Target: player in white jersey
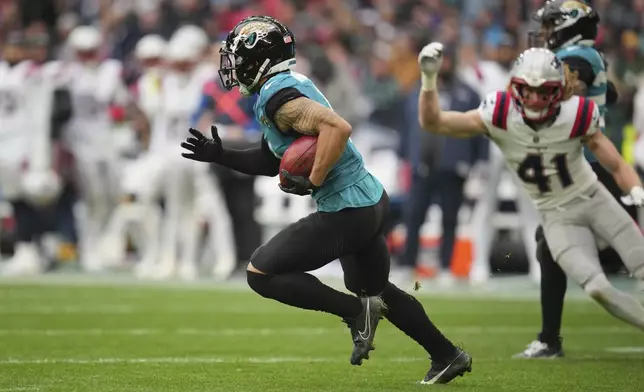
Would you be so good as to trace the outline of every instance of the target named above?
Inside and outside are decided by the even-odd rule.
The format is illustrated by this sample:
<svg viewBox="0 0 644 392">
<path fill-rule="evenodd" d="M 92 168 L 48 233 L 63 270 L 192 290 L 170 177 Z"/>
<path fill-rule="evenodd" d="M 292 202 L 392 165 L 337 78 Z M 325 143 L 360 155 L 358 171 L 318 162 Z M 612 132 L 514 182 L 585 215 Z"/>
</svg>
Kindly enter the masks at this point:
<svg viewBox="0 0 644 392">
<path fill-rule="evenodd" d="M 167 43 L 160 35 L 150 34 L 140 39 L 135 47 L 134 54 L 141 74 L 131 88 L 130 118 L 132 127 L 129 142 L 122 145 L 129 147 L 124 162 L 124 170 L 126 174 L 133 166 L 135 171 L 149 144 L 150 132 L 150 122 L 161 109 L 161 83 L 166 70 L 165 61 Z M 119 265 L 126 259 L 127 240 L 134 240 L 140 259 L 137 268 L 153 264 L 158 257 L 159 239 L 158 230 L 162 213 L 160 207 L 157 203 L 135 203 L 127 192 L 114 210 L 101 241 L 99 252 L 107 265 Z"/>
<path fill-rule="evenodd" d="M 195 201 L 202 184 L 210 180 L 206 168 L 182 159 L 180 153 L 180 144 L 186 137 L 193 120 L 193 116 L 201 102 L 203 88 L 213 75 L 198 67 L 201 54 L 199 48 L 184 41 L 180 37 L 171 39 L 167 46 L 166 59 L 168 68 L 161 78 L 159 108 L 150 120 L 152 126 L 149 146 L 144 155 L 126 170 L 123 186 L 125 192 L 136 196 L 136 201 L 152 209 L 158 197 L 163 197 L 165 204 L 161 234 L 161 244 L 160 257 L 150 263 L 142 263 L 137 271 L 138 276 L 164 278 L 177 273 L 184 279 L 190 279 L 196 276 L 196 261 L 198 257 L 199 219 Z"/>
<path fill-rule="evenodd" d="M 31 273 L 39 273 L 42 269 L 42 263 L 37 246 L 32 239 L 30 233 L 22 233 L 23 219 L 19 204 L 24 204 L 21 180 L 23 172 L 22 168 L 28 155 L 28 139 L 25 132 L 28 124 L 28 98 L 25 86 L 29 71 L 32 66 L 29 61 L 22 61 L 22 33 L 14 32 L 8 37 L 3 52 L 3 59 L 0 63 L 0 125 L 0 181 L 0 196 L 12 204 L 17 225 L 17 239 L 13 257 L 9 260 L 3 269 L 3 274 L 8 275 Z"/>
<path fill-rule="evenodd" d="M 422 49 L 419 58 L 424 89 L 419 98 L 419 120 L 424 129 L 457 137 L 487 135 L 499 146 L 509 167 L 528 193 L 540 213 L 545 236 L 555 260 L 571 279 L 575 280 L 594 299 L 614 316 L 644 330 L 644 309 L 637 299 L 614 288 L 607 279 L 599 262 L 596 239 L 607 241 L 620 255 L 631 274 L 640 280 L 644 280 L 644 237 L 631 218 L 600 182 L 583 155 L 583 145 L 587 146 L 604 166 L 609 169 L 622 190 L 639 206 L 644 205 L 644 190 L 634 169 L 626 163 L 610 141 L 601 131 L 603 121 L 598 107 L 592 100 L 573 95 L 572 83 L 568 72 L 552 51 L 542 48 L 533 48 L 524 52 L 513 65 L 509 90 L 489 94 L 479 108 L 465 113 L 441 111 L 435 81 L 442 58 L 443 45 L 439 43 L 431 43 Z"/>
<path fill-rule="evenodd" d="M 16 224 L 16 243 L 14 255 L 3 267 L 2 275 L 19 275 L 40 273 L 45 268 L 46 262 L 40 251 L 39 242 L 45 232 L 54 229 L 43 213 L 56 207 L 62 187 L 60 176 L 54 170 L 53 136 L 60 130 L 53 118 L 58 118 L 60 124 L 68 118 L 69 112 L 65 114 L 60 111 L 62 92 L 55 92 L 55 85 L 39 64 L 26 59 L 24 48 L 25 37 L 17 31 L 9 35 L 3 51 L 3 59 L 0 64 L 0 196 L 11 203 Z M 67 109 L 70 100 L 66 97 Z"/>
<path fill-rule="evenodd" d="M 73 115 L 69 127 L 64 136 L 65 142 L 75 156 L 81 195 L 85 208 L 85 212 L 79 221 L 81 225 L 81 261 L 84 267 L 91 270 L 103 268 L 102 261 L 95 251 L 111 213 L 116 204 L 118 195 L 117 191 L 119 164 L 118 152 L 112 130 L 113 123 L 110 113 L 110 106 L 115 105 L 126 107 L 128 97 L 127 90 L 122 80 L 122 63 L 113 59 L 102 60 L 100 54 L 103 38 L 96 28 L 89 26 L 79 26 L 72 31 L 67 41 L 76 58 L 64 66 L 65 77 L 72 97 Z"/>
</svg>

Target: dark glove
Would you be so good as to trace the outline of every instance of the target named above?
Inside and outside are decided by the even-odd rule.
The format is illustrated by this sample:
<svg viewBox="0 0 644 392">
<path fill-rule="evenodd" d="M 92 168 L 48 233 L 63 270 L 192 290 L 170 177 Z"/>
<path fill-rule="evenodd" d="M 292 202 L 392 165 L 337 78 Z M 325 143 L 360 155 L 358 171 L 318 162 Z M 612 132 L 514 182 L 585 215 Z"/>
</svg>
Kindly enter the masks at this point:
<svg viewBox="0 0 644 392">
<path fill-rule="evenodd" d="M 293 176 L 285 170 L 281 170 L 281 174 L 284 178 L 284 182 L 286 185 L 279 184 L 280 189 L 284 192 L 299 195 L 310 195 L 314 191 L 320 188 L 312 184 L 310 180 L 306 177 L 300 176 Z"/>
<path fill-rule="evenodd" d="M 186 158 L 202 162 L 219 162 L 223 154 L 223 149 L 222 142 L 218 134 L 217 127 L 213 125 L 211 128 L 212 139 L 206 137 L 200 132 L 194 128 L 190 128 L 189 131 L 194 137 L 187 138 L 186 141 L 181 143 L 181 146 L 192 153 L 182 153 L 181 155 Z"/>
</svg>

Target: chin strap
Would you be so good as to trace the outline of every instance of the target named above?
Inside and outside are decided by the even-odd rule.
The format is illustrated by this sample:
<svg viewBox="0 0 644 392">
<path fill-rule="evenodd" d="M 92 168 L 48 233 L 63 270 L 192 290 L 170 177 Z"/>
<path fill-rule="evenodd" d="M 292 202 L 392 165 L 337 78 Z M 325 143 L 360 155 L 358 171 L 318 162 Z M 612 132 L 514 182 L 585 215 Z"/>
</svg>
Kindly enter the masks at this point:
<svg viewBox="0 0 644 392">
<path fill-rule="evenodd" d="M 258 71 L 253 81 L 250 85 L 244 85 L 239 82 L 239 90 L 242 95 L 247 96 L 252 95 L 255 87 L 263 77 L 269 76 L 277 73 L 292 69 L 296 65 L 296 60 L 293 58 L 280 62 L 272 67 L 266 72 L 264 72 L 267 66 L 270 64 L 270 60 L 266 59 Z"/>
</svg>

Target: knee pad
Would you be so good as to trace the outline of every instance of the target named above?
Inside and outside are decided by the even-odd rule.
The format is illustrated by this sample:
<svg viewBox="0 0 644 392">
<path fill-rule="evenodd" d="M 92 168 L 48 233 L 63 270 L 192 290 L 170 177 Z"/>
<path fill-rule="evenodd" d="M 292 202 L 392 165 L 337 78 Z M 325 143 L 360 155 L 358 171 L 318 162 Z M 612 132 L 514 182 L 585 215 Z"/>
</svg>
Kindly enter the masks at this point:
<svg viewBox="0 0 644 392">
<path fill-rule="evenodd" d="M 583 286 L 584 291 L 588 294 L 594 299 L 599 302 L 603 302 L 604 298 L 608 296 L 610 292 L 614 290 L 613 286 L 611 284 L 608 280 L 605 274 L 598 274 L 593 277 L 587 282 Z"/>
</svg>

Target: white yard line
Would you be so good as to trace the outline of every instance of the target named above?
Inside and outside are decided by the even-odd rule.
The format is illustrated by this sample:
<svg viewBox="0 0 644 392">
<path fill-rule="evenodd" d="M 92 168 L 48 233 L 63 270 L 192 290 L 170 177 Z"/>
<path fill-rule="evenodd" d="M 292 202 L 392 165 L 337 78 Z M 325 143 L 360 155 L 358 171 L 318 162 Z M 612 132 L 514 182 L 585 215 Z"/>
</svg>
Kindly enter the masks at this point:
<svg viewBox="0 0 644 392">
<path fill-rule="evenodd" d="M 18 365 L 41 364 L 193 364 L 242 363 L 257 363 L 261 364 L 282 363 L 318 363 L 322 362 L 327 363 L 336 363 L 346 362 L 347 358 L 293 357 L 274 357 L 258 358 L 250 357 L 246 358 L 206 357 L 161 357 L 159 358 L 95 358 L 91 359 L 75 358 L 50 358 L 28 359 L 0 359 L 0 365 Z M 417 360 L 428 360 L 424 358 L 416 358 Z M 410 361 L 414 358 L 403 358 Z"/>
<path fill-rule="evenodd" d="M 176 280 L 166 281 L 146 281 L 138 280 L 130 275 L 107 275 L 101 276 L 85 274 L 47 274 L 40 276 L 25 278 L 0 278 L 0 286 L 11 287 L 17 287 L 22 291 L 27 286 L 60 287 L 86 287 L 96 289 L 103 289 L 113 287 L 125 288 L 129 290 L 138 290 L 145 289 L 171 291 L 203 291 L 234 292 L 251 293 L 244 279 L 235 279 L 225 282 L 216 282 L 212 280 L 205 279 L 194 282 L 184 282 Z M 539 297 L 538 286 L 527 283 L 521 277 L 501 278 L 494 277 L 487 284 L 480 287 L 469 287 L 466 282 L 452 288 L 442 289 L 435 288 L 429 283 L 421 283 L 422 287 L 419 292 L 409 292 L 415 296 L 457 300 L 477 301 L 482 300 L 494 300 L 514 302 L 529 302 L 538 301 Z M 590 301 L 582 290 L 571 287 L 567 296 L 567 301 L 575 300 Z M 322 280 L 333 287 L 344 290 L 342 279 L 326 279 Z M 6 291 L 7 297 L 14 296 L 33 297 L 28 293 L 14 292 Z"/>
<path fill-rule="evenodd" d="M 182 314 L 241 314 L 245 315 L 278 314 L 292 314 L 298 312 L 290 307 L 269 307 L 228 305 L 200 306 L 189 305 L 171 305 L 163 306 L 153 305 L 149 306 L 143 305 L 139 306 L 116 304 L 78 305 L 33 305 L 16 303 L 15 305 L 0 304 L 0 315 L 23 315 L 36 314 L 40 315 L 75 314 L 92 314 L 127 315 L 141 313 Z M 464 314 L 473 315 L 510 315 L 525 314 L 525 309 L 518 307 L 510 308 L 498 307 L 494 308 L 486 307 L 453 307 L 445 308 L 431 309 L 431 315 L 460 315 Z M 602 312 L 595 306 L 582 306 L 567 310 L 567 312 L 577 314 L 594 314 Z"/>
<path fill-rule="evenodd" d="M 22 391 L 20 392 L 33 391 L 38 391 L 42 388 L 35 386 L 28 386 L 24 387 L 14 387 L 4 388 L 0 388 L 0 392 L 17 392 Z"/>
<path fill-rule="evenodd" d="M 640 346 L 625 346 L 623 347 L 609 347 L 605 349 L 608 352 L 626 354 L 639 354 L 644 353 L 644 347 Z"/>
<path fill-rule="evenodd" d="M 113 335 L 140 336 L 173 335 L 224 337 L 239 336 L 268 336 L 275 335 L 298 336 L 323 335 L 340 335 L 348 333 L 345 327 L 329 328 L 309 328 L 299 327 L 297 328 L 238 328 L 206 329 L 184 328 L 166 330 L 149 328 L 129 329 L 107 329 L 99 328 L 77 329 L 0 329 L 0 338 L 19 336 L 50 336 L 54 337 L 65 336 L 90 336 Z M 521 335 L 534 333 L 534 327 L 519 327 L 497 326 L 484 327 L 470 326 L 444 326 L 443 328 L 447 333 L 454 334 L 471 335 L 496 334 L 500 335 L 509 334 Z M 607 327 L 572 327 L 564 328 L 563 333 L 567 334 L 588 335 L 602 335 L 606 334 L 629 335 L 638 335 L 642 332 L 632 327 Z M 392 329 L 384 329 L 378 334 L 396 334 L 400 332 Z"/>
<path fill-rule="evenodd" d="M 36 358 L 26 359 L 10 358 L 0 359 L 0 366 L 23 365 L 47 365 L 52 364 L 95 365 L 132 364 L 247 364 L 305 363 L 330 363 L 345 364 L 349 361 L 344 357 L 292 357 L 287 356 L 283 357 L 179 357 L 123 358 L 114 357 L 104 358 Z M 429 360 L 424 356 L 416 357 L 396 357 L 379 359 L 379 362 L 400 363 L 420 362 L 429 364 Z M 496 362 L 519 361 L 510 358 L 494 357 L 481 358 L 477 357 L 476 362 Z M 593 355 L 584 355 L 565 359 L 561 361 L 596 360 L 601 360 L 601 356 Z M 9 389 L 6 391 L 33 390 L 37 389 Z"/>
</svg>

